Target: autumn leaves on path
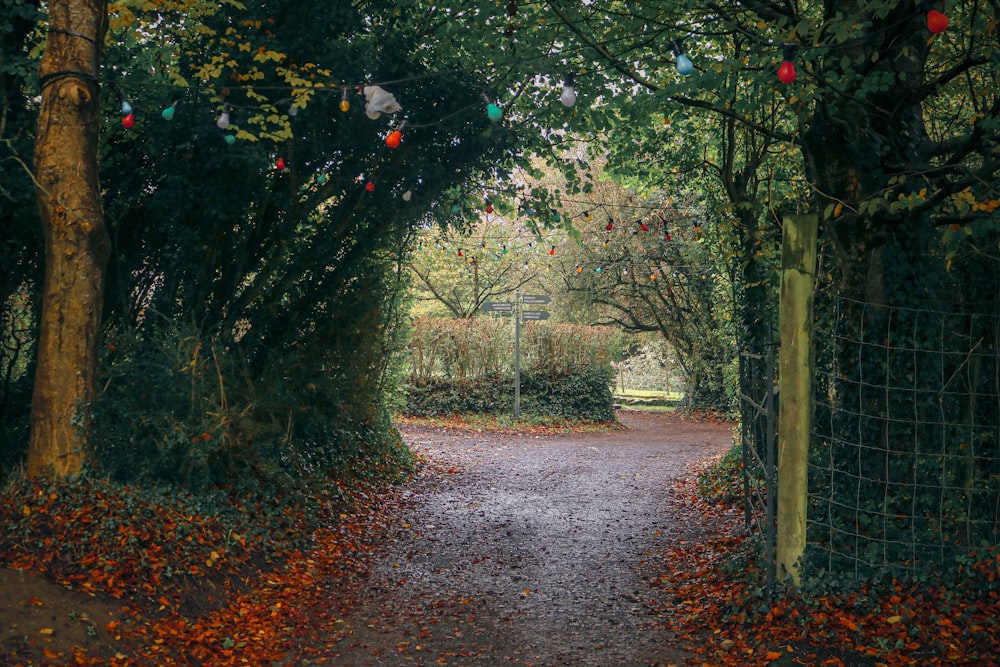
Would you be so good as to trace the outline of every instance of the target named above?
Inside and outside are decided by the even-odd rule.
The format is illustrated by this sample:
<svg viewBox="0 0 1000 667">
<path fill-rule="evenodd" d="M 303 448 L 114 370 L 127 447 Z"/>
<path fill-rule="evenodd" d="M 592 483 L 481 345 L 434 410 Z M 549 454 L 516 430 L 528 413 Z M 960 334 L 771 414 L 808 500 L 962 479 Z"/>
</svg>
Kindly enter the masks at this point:
<svg viewBox="0 0 1000 667">
<path fill-rule="evenodd" d="M 424 474 L 402 493 L 408 496 L 367 581 L 342 622 L 342 638 L 336 647 L 336 665 L 376 665 L 666 665 L 682 661 L 683 654 L 644 603 L 656 563 L 646 560 L 691 530 L 665 510 L 670 482 L 690 472 L 691 464 L 726 450 L 732 439 L 728 425 L 681 422 L 631 413 L 624 415 L 627 431 L 535 437 L 405 428 L 404 439 L 431 462 Z"/>
</svg>

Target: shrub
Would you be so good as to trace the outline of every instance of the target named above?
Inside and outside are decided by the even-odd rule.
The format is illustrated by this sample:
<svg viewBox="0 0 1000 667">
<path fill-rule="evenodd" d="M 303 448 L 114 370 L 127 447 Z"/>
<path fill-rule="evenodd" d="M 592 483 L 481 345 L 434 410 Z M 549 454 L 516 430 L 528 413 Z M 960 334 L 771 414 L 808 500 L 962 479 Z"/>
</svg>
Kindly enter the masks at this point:
<svg viewBox="0 0 1000 667">
<path fill-rule="evenodd" d="M 121 482 L 139 481 L 180 485 L 193 490 L 227 487 L 239 492 L 269 495 L 307 490 L 311 483 L 336 478 L 396 477 L 412 468 L 412 454 L 403 446 L 384 409 L 376 404 L 356 405 L 356 389 L 288 353 L 281 368 L 270 368 L 254 379 L 236 350 L 184 327 L 166 325 L 153 334 L 119 330 L 109 334 L 103 369 L 103 390 L 97 403 L 95 426 L 95 462 L 100 471 Z"/>
<path fill-rule="evenodd" d="M 416 416 L 430 416 L 458 413 L 481 413 L 504 414 L 512 412 L 514 388 L 513 332 L 510 320 L 490 318 L 451 320 L 436 318 L 415 319 L 409 350 L 409 377 L 404 413 Z M 521 400 L 522 410 L 535 416 L 606 421 L 614 421 L 611 360 L 619 356 L 621 336 L 616 330 L 604 327 L 541 323 L 528 323 L 522 328 Z"/>
<path fill-rule="evenodd" d="M 533 373 L 522 379 L 522 407 L 525 412 L 569 419 L 583 419 L 591 421 L 610 422 L 615 420 L 612 390 L 613 370 L 609 365 L 601 366 L 583 366 L 568 370 L 564 375 L 544 375 L 540 373 Z"/>
</svg>

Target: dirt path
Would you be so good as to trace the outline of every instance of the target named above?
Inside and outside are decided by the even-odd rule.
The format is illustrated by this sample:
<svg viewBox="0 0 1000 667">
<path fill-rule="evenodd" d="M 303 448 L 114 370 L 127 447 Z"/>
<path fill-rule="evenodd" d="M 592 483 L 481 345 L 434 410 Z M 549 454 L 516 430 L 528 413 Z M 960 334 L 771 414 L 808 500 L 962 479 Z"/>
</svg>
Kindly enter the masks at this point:
<svg viewBox="0 0 1000 667">
<path fill-rule="evenodd" d="M 671 481 L 688 473 L 692 464 L 722 452 L 731 444 L 731 427 L 635 412 L 619 415 L 628 431 L 541 437 L 503 436 L 417 428 L 404 429 L 404 439 L 433 462 L 432 470 L 410 485 L 405 509 L 364 588 L 364 598 L 345 621 L 343 640 L 337 645 L 338 665 L 534 665 L 617 666 L 669 665 L 684 659 L 642 602 L 654 570 L 647 558 L 674 540 L 684 538 L 690 528 L 667 510 L 667 490 Z"/>
</svg>

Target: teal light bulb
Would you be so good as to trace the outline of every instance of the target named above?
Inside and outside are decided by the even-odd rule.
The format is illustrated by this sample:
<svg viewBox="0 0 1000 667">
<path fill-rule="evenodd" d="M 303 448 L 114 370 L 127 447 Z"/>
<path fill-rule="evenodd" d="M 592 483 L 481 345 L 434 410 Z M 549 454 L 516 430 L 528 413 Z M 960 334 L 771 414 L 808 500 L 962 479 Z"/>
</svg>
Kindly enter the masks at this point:
<svg viewBox="0 0 1000 667">
<path fill-rule="evenodd" d="M 161 112 L 161 116 L 166 120 L 170 120 L 174 117 L 175 113 L 175 107 L 176 106 L 172 105 L 167 107 Z"/>
<path fill-rule="evenodd" d="M 490 103 L 487 107 L 487 115 L 490 121 L 495 123 L 501 120 L 503 116 L 503 112 L 501 108 L 494 103 Z"/>
</svg>

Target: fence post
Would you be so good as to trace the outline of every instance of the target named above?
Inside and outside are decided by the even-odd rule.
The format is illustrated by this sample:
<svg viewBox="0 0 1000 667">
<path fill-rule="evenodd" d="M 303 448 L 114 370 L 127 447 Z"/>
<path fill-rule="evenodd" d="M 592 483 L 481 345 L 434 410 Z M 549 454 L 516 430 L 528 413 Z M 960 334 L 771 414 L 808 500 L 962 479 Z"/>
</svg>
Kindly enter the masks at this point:
<svg viewBox="0 0 1000 667">
<path fill-rule="evenodd" d="M 776 562 L 779 578 L 788 579 L 794 588 L 800 585 L 800 563 L 805 548 L 806 532 L 808 478 L 807 474 L 812 392 L 811 379 L 811 343 L 818 215 L 790 215 L 784 218 L 781 287 L 779 311 L 780 346 L 779 365 L 780 399 L 779 403 Z"/>
</svg>

